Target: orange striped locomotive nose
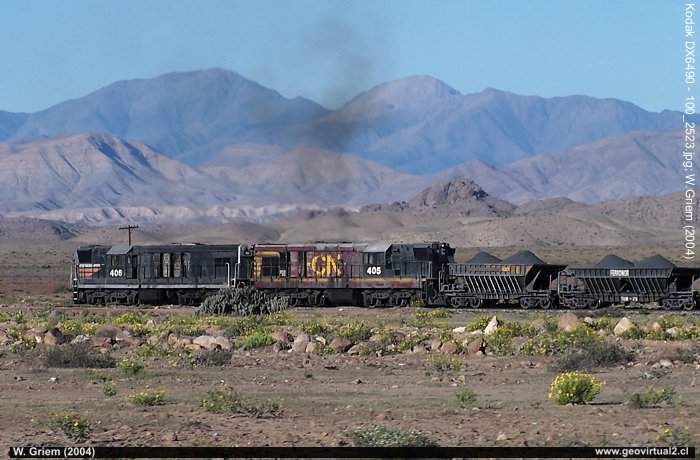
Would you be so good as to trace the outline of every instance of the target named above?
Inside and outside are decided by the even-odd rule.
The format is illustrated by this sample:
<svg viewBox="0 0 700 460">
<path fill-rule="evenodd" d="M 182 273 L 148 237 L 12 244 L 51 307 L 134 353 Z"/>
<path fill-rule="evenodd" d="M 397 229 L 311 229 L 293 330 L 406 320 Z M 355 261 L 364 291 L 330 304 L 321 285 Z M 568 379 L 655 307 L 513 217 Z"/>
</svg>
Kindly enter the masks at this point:
<svg viewBox="0 0 700 460">
<path fill-rule="evenodd" d="M 80 278 L 91 277 L 97 273 L 98 273 L 102 265 L 100 264 L 82 263 L 78 265 L 78 275 Z"/>
</svg>

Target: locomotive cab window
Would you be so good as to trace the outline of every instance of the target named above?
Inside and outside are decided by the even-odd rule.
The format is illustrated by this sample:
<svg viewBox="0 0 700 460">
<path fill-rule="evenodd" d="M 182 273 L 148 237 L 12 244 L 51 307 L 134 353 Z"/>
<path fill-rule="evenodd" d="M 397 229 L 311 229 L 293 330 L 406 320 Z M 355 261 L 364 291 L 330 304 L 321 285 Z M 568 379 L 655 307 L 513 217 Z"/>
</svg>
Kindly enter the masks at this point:
<svg viewBox="0 0 700 460">
<path fill-rule="evenodd" d="M 285 270 L 284 264 L 286 264 L 286 259 L 283 254 L 277 254 L 273 255 L 263 256 L 261 259 L 261 276 L 280 277 L 280 270 Z"/>
<path fill-rule="evenodd" d="M 363 253 L 363 261 L 364 265 L 377 265 L 377 266 L 385 264 L 385 253 Z"/>
</svg>

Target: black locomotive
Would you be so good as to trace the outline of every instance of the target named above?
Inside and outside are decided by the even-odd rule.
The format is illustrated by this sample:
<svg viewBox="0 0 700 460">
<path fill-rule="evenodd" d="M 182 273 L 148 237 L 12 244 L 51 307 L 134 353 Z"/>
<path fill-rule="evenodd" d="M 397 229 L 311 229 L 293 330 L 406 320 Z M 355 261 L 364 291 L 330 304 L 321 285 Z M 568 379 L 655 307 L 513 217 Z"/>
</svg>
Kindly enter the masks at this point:
<svg viewBox="0 0 700 460">
<path fill-rule="evenodd" d="M 417 300 L 424 305 L 463 308 L 518 305 L 522 308 L 595 308 L 630 302 L 655 303 L 666 309 L 691 309 L 700 307 L 698 288 L 700 268 L 678 267 L 658 254 L 635 265 L 616 256 L 608 256 L 594 266 L 576 267 L 546 263 L 530 252 L 523 251 L 502 260 L 486 253 L 480 253 L 465 263 L 454 263 L 454 250 L 447 242 L 429 243 L 337 243 L 222 245 L 180 244 L 145 246 L 89 246 L 77 248 L 72 274 L 73 299 L 75 303 L 168 303 L 194 305 L 222 287 L 250 285 L 276 296 L 285 296 L 291 306 L 353 305 L 370 307 L 385 306 L 406 306 Z"/>
<path fill-rule="evenodd" d="M 197 305 L 208 294 L 228 285 L 235 284 L 243 272 L 242 282 L 248 282 L 251 268 L 252 256 L 250 246 L 237 245 L 171 244 L 152 246 L 90 246 L 77 248 L 72 277 L 74 303 L 92 303 L 93 304 L 115 302 L 126 304 L 147 303 L 172 303 L 186 305 Z"/>
</svg>

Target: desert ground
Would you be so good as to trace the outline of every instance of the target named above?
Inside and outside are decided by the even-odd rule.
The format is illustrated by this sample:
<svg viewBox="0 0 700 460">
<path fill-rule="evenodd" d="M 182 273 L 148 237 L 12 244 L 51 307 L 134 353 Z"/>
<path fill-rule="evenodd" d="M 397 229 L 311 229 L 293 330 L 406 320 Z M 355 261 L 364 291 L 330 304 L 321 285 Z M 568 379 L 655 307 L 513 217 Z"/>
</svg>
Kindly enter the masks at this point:
<svg viewBox="0 0 700 460">
<path fill-rule="evenodd" d="M 3 240 L 0 246 L 0 421 L 2 446 L 82 444 L 100 446 L 353 446 L 380 430 L 397 443 L 418 442 L 442 446 L 650 446 L 695 445 L 700 437 L 700 318 L 697 314 L 616 308 L 608 311 L 576 312 L 574 320 L 566 311 L 469 310 L 465 311 L 417 308 L 389 309 L 336 308 L 287 310 L 268 317 L 194 317 L 192 307 L 70 307 L 69 266 L 77 241 Z M 580 370 L 605 383 L 597 396 L 587 404 L 560 404 L 548 396 L 553 378 L 568 370 Z M 610 247 L 576 252 L 597 261 Z M 625 316 L 635 325 L 625 333 L 614 329 Z M 483 332 L 495 315 L 498 331 Z M 629 256 L 641 250 L 624 247 L 616 253 Z M 585 351 L 594 346 L 598 357 Z"/>
</svg>

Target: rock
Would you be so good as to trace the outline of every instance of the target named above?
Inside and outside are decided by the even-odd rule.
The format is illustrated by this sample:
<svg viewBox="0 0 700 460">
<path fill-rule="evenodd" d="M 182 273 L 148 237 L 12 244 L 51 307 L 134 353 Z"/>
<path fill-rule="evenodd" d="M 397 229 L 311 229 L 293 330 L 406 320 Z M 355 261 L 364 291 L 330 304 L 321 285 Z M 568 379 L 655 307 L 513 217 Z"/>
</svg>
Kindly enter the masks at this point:
<svg viewBox="0 0 700 460">
<path fill-rule="evenodd" d="M 364 343 L 359 343 L 355 345 L 354 345 L 349 349 L 347 351 L 348 355 L 359 355 L 366 346 Z"/>
<path fill-rule="evenodd" d="M 114 340 L 118 342 L 121 341 L 125 341 L 129 339 L 133 338 L 133 334 L 130 331 L 126 330 L 121 330 L 114 336 Z"/>
<path fill-rule="evenodd" d="M 354 344 L 349 340 L 342 337 L 335 337 L 331 342 L 329 346 L 332 349 L 337 353 L 341 353 L 347 351 Z"/>
<path fill-rule="evenodd" d="M 434 339 L 430 341 L 428 346 L 431 351 L 437 351 L 441 348 L 442 344 L 442 342 L 441 341 L 437 339 Z"/>
<path fill-rule="evenodd" d="M 494 315 L 488 324 L 484 329 L 483 333 L 486 335 L 490 334 L 496 330 L 500 322 L 499 321 L 495 315 Z"/>
<path fill-rule="evenodd" d="M 654 322 L 651 327 L 653 331 L 658 332 L 659 332 L 662 330 L 662 326 L 658 322 Z"/>
<path fill-rule="evenodd" d="M 613 332 L 615 336 L 619 336 L 632 329 L 636 326 L 628 317 L 623 317 L 614 328 Z"/>
<path fill-rule="evenodd" d="M 561 316 L 558 322 L 558 328 L 563 330 L 567 332 L 570 332 L 577 328 L 581 323 L 581 322 L 576 315 L 570 312 L 567 312 Z"/>
<path fill-rule="evenodd" d="M 113 343 L 112 339 L 109 337 L 92 337 L 90 340 L 90 346 L 96 348 L 110 347 Z"/>
<path fill-rule="evenodd" d="M 678 334 L 679 330 L 679 328 L 674 326 L 666 330 L 666 332 L 672 336 L 676 336 Z"/>
<path fill-rule="evenodd" d="M 508 440 L 507 434 L 506 436 L 505 433 L 502 432 L 497 436 L 496 440 L 499 441 L 504 441 Z"/>
<path fill-rule="evenodd" d="M 282 346 L 279 342 L 275 342 L 272 348 L 273 352 L 278 353 L 282 351 Z"/>
<path fill-rule="evenodd" d="M 53 327 L 47 331 L 44 335 L 43 340 L 46 345 L 50 346 L 54 346 L 63 344 L 69 342 L 69 337 L 64 334 L 57 328 Z"/>
<path fill-rule="evenodd" d="M 328 344 L 326 338 L 322 336 L 314 336 L 313 341 L 318 342 L 324 345 L 326 345 Z"/>
<path fill-rule="evenodd" d="M 216 336 L 215 339 L 217 344 L 224 350 L 231 350 L 232 346 L 232 345 L 229 339 L 223 336 Z"/>
<path fill-rule="evenodd" d="M 423 354 L 427 353 L 426 347 L 420 344 L 416 344 L 411 350 L 411 352 L 415 354 Z"/>
<path fill-rule="evenodd" d="M 533 330 L 539 332 L 545 332 L 547 327 L 547 321 L 543 318 L 537 318 L 531 322 L 530 327 Z"/>
<path fill-rule="evenodd" d="M 122 332 L 122 329 L 117 326 L 109 324 L 104 324 L 97 328 L 95 332 L 94 337 L 109 337 L 110 339 L 115 340 L 118 333 Z"/>
<path fill-rule="evenodd" d="M 317 350 L 318 346 L 318 343 L 313 341 L 310 341 L 306 346 L 305 353 L 309 353 L 309 354 L 313 353 Z"/>
<path fill-rule="evenodd" d="M 446 354 L 458 354 L 459 350 L 459 348 L 457 344 L 452 341 L 450 341 L 442 344 L 439 350 L 441 353 Z"/>
<path fill-rule="evenodd" d="M 275 331 L 270 333 L 270 337 L 275 341 L 283 345 L 288 345 L 294 341 L 294 337 L 290 333 L 283 331 Z"/>
<path fill-rule="evenodd" d="M 461 327 L 457 327 L 452 330 L 453 334 L 457 334 L 457 335 L 466 333 L 467 331 L 467 327 L 463 326 Z"/>
<path fill-rule="evenodd" d="M 478 352 L 482 352 L 482 355 L 485 350 L 483 338 L 482 337 L 478 337 L 467 344 L 467 350 L 469 355 L 477 355 Z"/>
<path fill-rule="evenodd" d="M 309 335 L 305 333 L 300 333 L 294 340 L 292 344 L 291 351 L 294 352 L 301 353 L 305 352 L 307 346 L 310 341 Z"/>
<path fill-rule="evenodd" d="M 192 343 L 197 345 L 208 350 L 213 350 L 218 348 L 226 350 L 231 350 L 231 343 L 226 337 L 220 336 L 202 335 L 192 340 Z"/>
<path fill-rule="evenodd" d="M 167 343 L 172 346 L 176 345 L 179 339 L 179 335 L 173 332 L 172 332 L 168 335 L 167 339 Z"/>
<path fill-rule="evenodd" d="M 70 341 L 71 344 L 77 344 L 90 341 L 90 338 L 84 335 L 79 335 Z"/>
<path fill-rule="evenodd" d="M 595 321 L 593 318 L 586 316 L 583 320 L 584 323 L 592 327 L 595 326 Z"/>
<path fill-rule="evenodd" d="M 671 360 L 667 359 L 662 359 L 660 360 L 659 361 L 659 365 L 663 368 L 669 368 L 673 366 L 673 364 Z"/>
</svg>

